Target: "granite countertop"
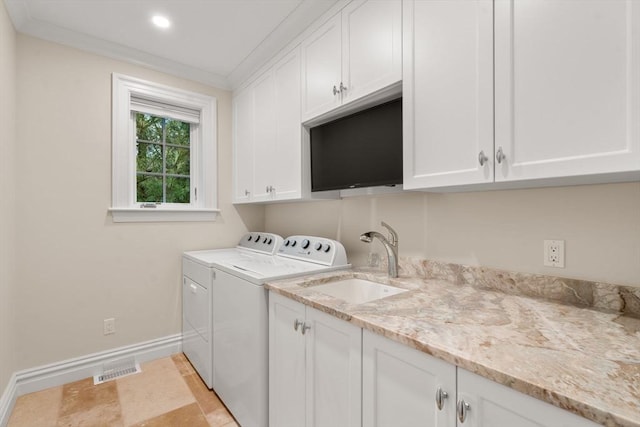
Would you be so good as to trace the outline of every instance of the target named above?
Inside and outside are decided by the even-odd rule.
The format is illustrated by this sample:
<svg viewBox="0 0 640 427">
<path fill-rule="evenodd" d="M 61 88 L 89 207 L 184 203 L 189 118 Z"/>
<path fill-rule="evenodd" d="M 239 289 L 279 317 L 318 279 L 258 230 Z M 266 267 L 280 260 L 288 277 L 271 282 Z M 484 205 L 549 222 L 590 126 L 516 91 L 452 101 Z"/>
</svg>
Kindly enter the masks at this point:
<svg viewBox="0 0 640 427">
<path fill-rule="evenodd" d="M 452 283 L 446 280 L 405 277 L 390 279 L 382 274 L 363 271 L 342 271 L 266 283 L 268 289 L 414 348 L 519 391 L 607 426 L 640 427 L 640 319 L 594 309 Z M 353 305 L 313 290 L 314 286 L 350 276 L 393 285 L 410 291 L 368 303 Z"/>
</svg>

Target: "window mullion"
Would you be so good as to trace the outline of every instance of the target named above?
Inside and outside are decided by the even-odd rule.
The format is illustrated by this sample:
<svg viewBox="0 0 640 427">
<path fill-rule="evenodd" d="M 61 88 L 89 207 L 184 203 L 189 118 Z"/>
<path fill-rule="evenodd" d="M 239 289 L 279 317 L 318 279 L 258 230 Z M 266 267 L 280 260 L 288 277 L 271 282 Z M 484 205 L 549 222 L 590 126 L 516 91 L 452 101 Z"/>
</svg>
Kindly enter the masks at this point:
<svg viewBox="0 0 640 427">
<path fill-rule="evenodd" d="M 165 117 L 162 122 L 163 123 L 162 142 L 163 153 L 162 168 L 162 187 L 163 193 L 162 202 L 166 204 L 166 184 L 167 186 L 166 169 L 167 148 L 166 141 L 166 125 L 167 121 Z"/>
</svg>

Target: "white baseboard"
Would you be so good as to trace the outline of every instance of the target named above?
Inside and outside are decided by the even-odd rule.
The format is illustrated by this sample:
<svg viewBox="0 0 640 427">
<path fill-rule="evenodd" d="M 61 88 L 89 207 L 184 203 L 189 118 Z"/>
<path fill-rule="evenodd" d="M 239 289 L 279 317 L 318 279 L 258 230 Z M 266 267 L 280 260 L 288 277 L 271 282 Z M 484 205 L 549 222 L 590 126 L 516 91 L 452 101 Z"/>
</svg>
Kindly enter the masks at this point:
<svg viewBox="0 0 640 427">
<path fill-rule="evenodd" d="M 0 398 L 0 427 L 6 426 L 17 397 L 29 393 L 38 391 L 76 381 L 101 373 L 103 363 L 110 360 L 134 356 L 137 362 L 142 363 L 182 352 L 182 333 L 132 345 L 105 351 L 17 372 L 13 374 L 3 394 Z"/>
<path fill-rule="evenodd" d="M 17 397 L 16 392 L 16 374 L 14 373 L 11 377 L 7 386 L 4 392 L 0 398 L 0 426 L 5 427 L 7 423 Z"/>
</svg>

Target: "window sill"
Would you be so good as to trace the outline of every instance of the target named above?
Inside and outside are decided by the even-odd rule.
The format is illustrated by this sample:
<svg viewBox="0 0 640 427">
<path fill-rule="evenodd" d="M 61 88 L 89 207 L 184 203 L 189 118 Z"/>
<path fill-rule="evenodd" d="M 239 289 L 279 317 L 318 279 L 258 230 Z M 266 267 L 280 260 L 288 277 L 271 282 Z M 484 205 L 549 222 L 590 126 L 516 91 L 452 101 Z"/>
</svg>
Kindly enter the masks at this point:
<svg viewBox="0 0 640 427">
<path fill-rule="evenodd" d="M 202 208 L 188 209 L 159 209 L 137 208 L 108 208 L 115 223 L 126 222 L 192 222 L 215 221 L 221 210 L 216 209 L 206 209 Z"/>
</svg>

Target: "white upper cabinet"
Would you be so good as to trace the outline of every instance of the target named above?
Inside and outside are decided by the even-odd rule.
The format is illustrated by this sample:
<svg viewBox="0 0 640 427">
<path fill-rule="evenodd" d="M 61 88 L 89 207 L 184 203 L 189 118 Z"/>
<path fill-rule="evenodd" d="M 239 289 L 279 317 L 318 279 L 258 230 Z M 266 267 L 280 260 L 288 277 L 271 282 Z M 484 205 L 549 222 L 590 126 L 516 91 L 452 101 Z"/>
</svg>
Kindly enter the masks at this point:
<svg viewBox="0 0 640 427">
<path fill-rule="evenodd" d="M 632 0 L 513 0 L 428 1 L 404 0 L 404 64 L 403 68 L 404 124 L 404 189 L 441 189 L 499 183 L 511 183 L 500 187 L 621 181 L 640 178 L 640 3 Z"/>
<path fill-rule="evenodd" d="M 402 23 L 401 14 L 402 6 L 400 0 L 355 0 L 344 8 L 341 12 L 312 34 L 302 44 L 302 120 L 306 121 L 321 115 L 339 106 L 361 98 L 400 81 L 402 77 Z"/>
<path fill-rule="evenodd" d="M 304 41 L 301 48 L 303 68 L 302 83 L 302 119 L 312 118 L 340 105 L 341 60 L 341 16 L 338 14 Z"/>
<path fill-rule="evenodd" d="M 237 93 L 232 102 L 233 120 L 233 202 L 246 202 L 250 200 L 253 184 L 253 115 L 254 111 L 253 104 L 253 90 L 247 89 Z"/>
<path fill-rule="evenodd" d="M 300 117 L 300 52 L 296 49 L 255 80 L 253 84 L 234 97 L 234 202 L 258 202 L 300 199 L 302 192 L 302 131 Z"/>
<path fill-rule="evenodd" d="M 463 1 L 419 1 L 409 0 L 404 2 L 404 70 L 403 89 L 404 189 L 413 189 L 488 182 L 493 182 L 492 160 L 493 155 L 493 0 Z"/>
<path fill-rule="evenodd" d="M 302 194 L 301 184 L 302 180 L 302 159 L 301 99 L 301 69 L 299 49 L 286 57 L 274 67 L 274 71 L 276 95 L 276 112 L 279 116 L 276 120 L 276 142 L 275 151 L 271 156 L 277 158 L 278 166 L 273 172 L 274 197 L 279 200 L 286 200 L 300 198 Z"/>
<path fill-rule="evenodd" d="M 502 151 L 503 157 L 495 170 L 495 181 L 518 180 L 608 173 L 640 170 L 640 2 L 629 0 L 523 0 L 513 1 L 497 0 L 495 5 L 496 23 L 495 65 L 496 153 Z"/>
<path fill-rule="evenodd" d="M 252 198 L 255 201 L 271 199 L 271 184 L 274 167 L 274 163 L 277 159 L 274 152 L 277 142 L 277 126 L 275 77 L 273 71 L 269 71 L 258 79 L 253 85 L 254 107 L 254 118 L 253 125 L 254 129 L 253 152 L 253 186 Z"/>
</svg>

